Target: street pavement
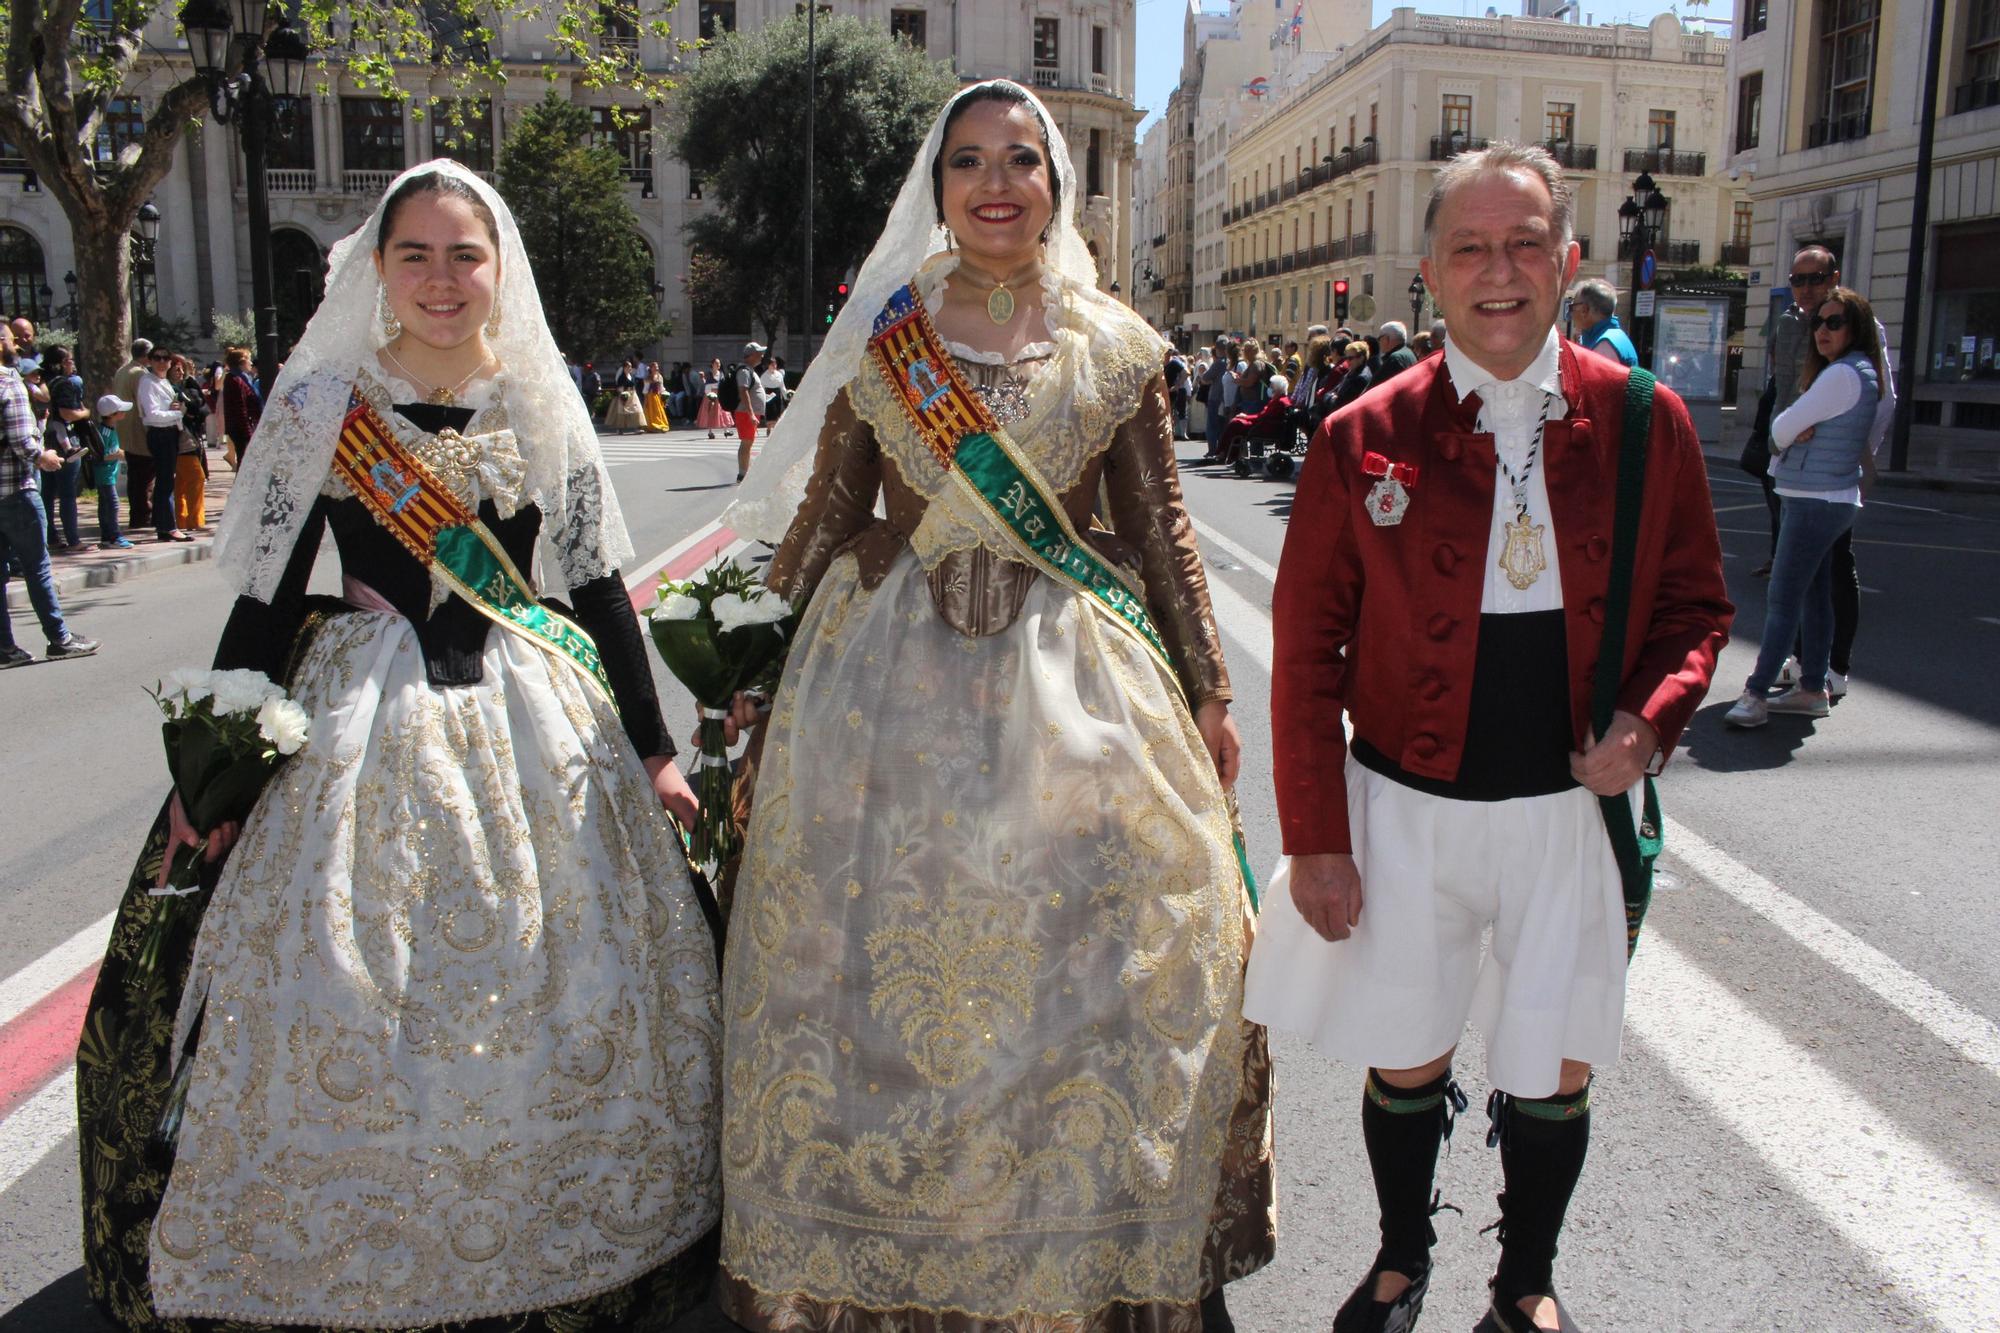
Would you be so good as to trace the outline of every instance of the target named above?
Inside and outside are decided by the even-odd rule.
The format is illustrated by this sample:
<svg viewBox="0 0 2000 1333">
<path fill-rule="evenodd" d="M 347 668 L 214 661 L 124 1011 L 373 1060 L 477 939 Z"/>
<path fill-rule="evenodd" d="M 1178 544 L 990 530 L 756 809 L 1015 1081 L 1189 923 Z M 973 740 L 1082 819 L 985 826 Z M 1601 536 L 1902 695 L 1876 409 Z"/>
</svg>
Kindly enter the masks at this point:
<svg viewBox="0 0 2000 1333">
<path fill-rule="evenodd" d="M 1596 1082 L 1593 1148 L 1557 1266 L 1564 1298 L 1592 1330 L 2000 1329 L 2000 915 L 1994 912 L 2000 784 L 2000 497 L 1885 490 L 1866 509 L 1855 542 L 1865 591 L 1852 694 L 1824 721 L 1777 717 L 1762 732 L 1729 732 L 1720 721 L 1755 656 L 1765 585 L 1750 574 L 1769 549 L 1755 485 L 1716 465 L 1712 487 L 1739 622 L 1713 690 L 1661 786 L 1669 820 L 1665 874 L 1633 968 L 1624 1058 Z M 230 600 L 211 564 L 200 563 L 73 593 L 64 602 L 78 629 L 105 642 L 98 657 L 0 675 L 7 743 L 0 747 L 0 896 L 0 1333 L 104 1329 L 81 1285 L 67 1062 L 90 966 L 141 835 L 166 789 L 153 706 L 141 691 L 168 668 L 207 661 Z M 1361 1073 L 1277 1038 L 1281 1248 L 1273 1266 L 1229 1289 L 1237 1323 L 1246 1330 L 1320 1330 L 1374 1253 L 1374 1205 L 1357 1120 Z M 1239 789 L 1253 862 L 1265 880 L 1278 852 L 1269 763 L 1270 595 L 1293 486 L 1188 468 L 1186 483 L 1231 664 L 1247 757 Z M 733 442 L 682 432 L 604 441 L 643 568 L 668 554 L 677 569 L 719 550 L 753 562 L 761 553 L 712 526 L 731 492 Z M 1483 1143 L 1483 1057 L 1469 1035 L 1457 1068 L 1475 1103 L 1442 1162 L 1439 1260 L 1424 1327 L 1469 1329 L 1483 1307 L 1500 1167 Z M 658 669 L 671 720 L 693 717 L 687 695 Z M 683 1320 L 682 1333 L 729 1328 L 712 1308 Z M 16 611 L 16 635 L 38 646 L 32 618 Z M 316 578 L 334 587 L 330 551 Z"/>
</svg>

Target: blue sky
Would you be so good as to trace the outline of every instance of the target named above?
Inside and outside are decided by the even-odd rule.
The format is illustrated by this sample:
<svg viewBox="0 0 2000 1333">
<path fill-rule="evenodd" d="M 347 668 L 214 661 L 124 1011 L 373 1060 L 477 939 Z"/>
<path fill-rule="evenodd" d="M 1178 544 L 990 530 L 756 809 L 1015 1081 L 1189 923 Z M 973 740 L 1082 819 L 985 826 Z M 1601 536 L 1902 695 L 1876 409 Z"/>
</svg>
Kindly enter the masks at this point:
<svg viewBox="0 0 2000 1333">
<path fill-rule="evenodd" d="M 1178 81 L 1186 0 L 1137 0 L 1137 104 L 1149 113 L 1139 129 L 1141 137 L 1164 110 L 1167 98 Z M 1393 0 L 1374 0 L 1373 23 L 1384 23 L 1394 8 L 1407 7 L 1428 13 L 1473 16 L 1482 14 L 1490 4 L 1504 14 L 1519 15 L 1520 0 L 1463 0 L 1463 4 L 1445 0 L 1407 0 L 1400 6 Z M 1628 0 L 1630 8 L 1619 8 L 1620 0 L 1584 0 L 1584 9 L 1600 24 L 1616 21 L 1645 22 L 1675 6 L 1662 0 Z M 1228 0 L 1205 0 L 1204 9 L 1226 13 Z M 1727 19 L 1729 11 L 1711 4 L 1709 8 L 1714 18 Z"/>
</svg>

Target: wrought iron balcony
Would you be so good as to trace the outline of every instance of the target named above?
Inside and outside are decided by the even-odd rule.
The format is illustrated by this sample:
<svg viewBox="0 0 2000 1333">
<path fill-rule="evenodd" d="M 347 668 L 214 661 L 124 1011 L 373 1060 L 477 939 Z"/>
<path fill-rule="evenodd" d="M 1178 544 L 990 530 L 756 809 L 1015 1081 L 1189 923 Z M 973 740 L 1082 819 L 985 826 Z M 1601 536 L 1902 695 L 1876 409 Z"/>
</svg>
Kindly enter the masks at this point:
<svg viewBox="0 0 2000 1333">
<path fill-rule="evenodd" d="M 1564 170 L 1588 171 L 1597 169 L 1597 146 L 1593 144 L 1580 144 L 1559 140 L 1547 141 L 1544 146 Z"/>
<path fill-rule="evenodd" d="M 1705 153 L 1693 152 L 1680 152 L 1665 148 L 1652 149 L 1626 149 L 1624 156 L 1625 171 L 1629 173 L 1648 173 L 1656 175 L 1706 176 Z"/>
<path fill-rule="evenodd" d="M 1724 265 L 1738 267 L 1747 267 L 1749 263 L 1749 251 L 1750 247 L 1748 242 L 1728 242 L 1720 246 L 1719 253 L 1719 262 Z"/>
<path fill-rule="evenodd" d="M 1436 162 L 1445 161 L 1462 153 L 1481 150 L 1489 146 L 1490 140 L 1455 132 L 1432 136 L 1430 140 L 1429 160 Z"/>
<path fill-rule="evenodd" d="M 1350 257 L 1372 256 L 1375 252 L 1376 233 L 1372 231 L 1355 234 L 1350 240 L 1348 247 Z"/>
<path fill-rule="evenodd" d="M 1700 243 L 1695 240 L 1670 241 L 1655 247 L 1657 259 L 1663 264 L 1692 266 L 1700 263 Z"/>
</svg>

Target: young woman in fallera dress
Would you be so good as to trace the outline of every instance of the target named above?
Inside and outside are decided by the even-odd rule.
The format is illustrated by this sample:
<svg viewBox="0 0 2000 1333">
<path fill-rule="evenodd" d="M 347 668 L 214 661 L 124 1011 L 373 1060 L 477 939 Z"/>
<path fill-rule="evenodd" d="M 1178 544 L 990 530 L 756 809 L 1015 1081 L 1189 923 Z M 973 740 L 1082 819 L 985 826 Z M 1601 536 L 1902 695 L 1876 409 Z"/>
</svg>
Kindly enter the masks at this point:
<svg viewBox="0 0 2000 1333">
<path fill-rule="evenodd" d="M 87 1273 L 93 1293 L 126 1328 L 243 1332 L 271 1326 L 572 1333 L 664 1327 L 708 1290 L 718 1209 L 718 1020 L 714 944 L 668 812 L 692 815 L 619 565 L 632 553 L 591 425 L 548 332 L 514 222 L 490 186 L 446 161 L 404 173 L 363 228 L 333 249 L 328 294 L 272 391 L 223 526 L 218 564 L 240 591 L 216 660 L 283 679 L 312 718 L 306 746 L 280 769 L 241 829 L 214 829 L 213 897 L 169 937 L 169 962 L 151 976 L 138 963 L 163 856 L 195 838 L 175 797 L 140 857 L 88 1013 L 78 1060 Z M 494 620 L 429 548 L 409 549 L 345 464 L 352 430 L 374 431 L 405 459 L 399 478 L 473 514 L 519 572 L 532 571 L 538 536 L 550 538 L 576 622 L 593 640 L 603 670 Z M 326 530 L 339 548 L 343 599 L 307 598 L 306 583 Z M 191 1061 L 184 1120 L 172 1143 L 157 1134 L 168 1081 L 180 1059 Z"/>
</svg>

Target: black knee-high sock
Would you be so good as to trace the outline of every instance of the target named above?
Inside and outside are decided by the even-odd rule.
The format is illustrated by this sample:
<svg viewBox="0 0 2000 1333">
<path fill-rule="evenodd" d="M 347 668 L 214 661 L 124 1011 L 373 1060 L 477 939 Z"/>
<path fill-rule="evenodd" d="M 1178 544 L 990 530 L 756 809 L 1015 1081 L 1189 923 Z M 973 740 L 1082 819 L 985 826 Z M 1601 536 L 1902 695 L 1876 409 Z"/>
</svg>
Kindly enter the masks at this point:
<svg viewBox="0 0 2000 1333">
<path fill-rule="evenodd" d="M 1435 1234 L 1430 1222 L 1432 1190 L 1439 1148 L 1447 1134 L 1449 1117 L 1463 1102 L 1448 1072 L 1419 1087 L 1404 1089 L 1386 1083 L 1371 1068 L 1364 1090 L 1362 1126 L 1380 1209 L 1382 1243 L 1379 1261 L 1384 1268 L 1414 1276 L 1427 1265 Z"/>
<path fill-rule="evenodd" d="M 1505 1189 L 1500 1198 L 1502 1251 L 1493 1287 L 1496 1304 L 1511 1305 L 1523 1297 L 1551 1293 L 1558 1238 L 1586 1157 L 1589 1137 L 1589 1083 L 1575 1093 L 1525 1101 L 1494 1093 L 1494 1130 L 1499 1139 Z"/>
</svg>

